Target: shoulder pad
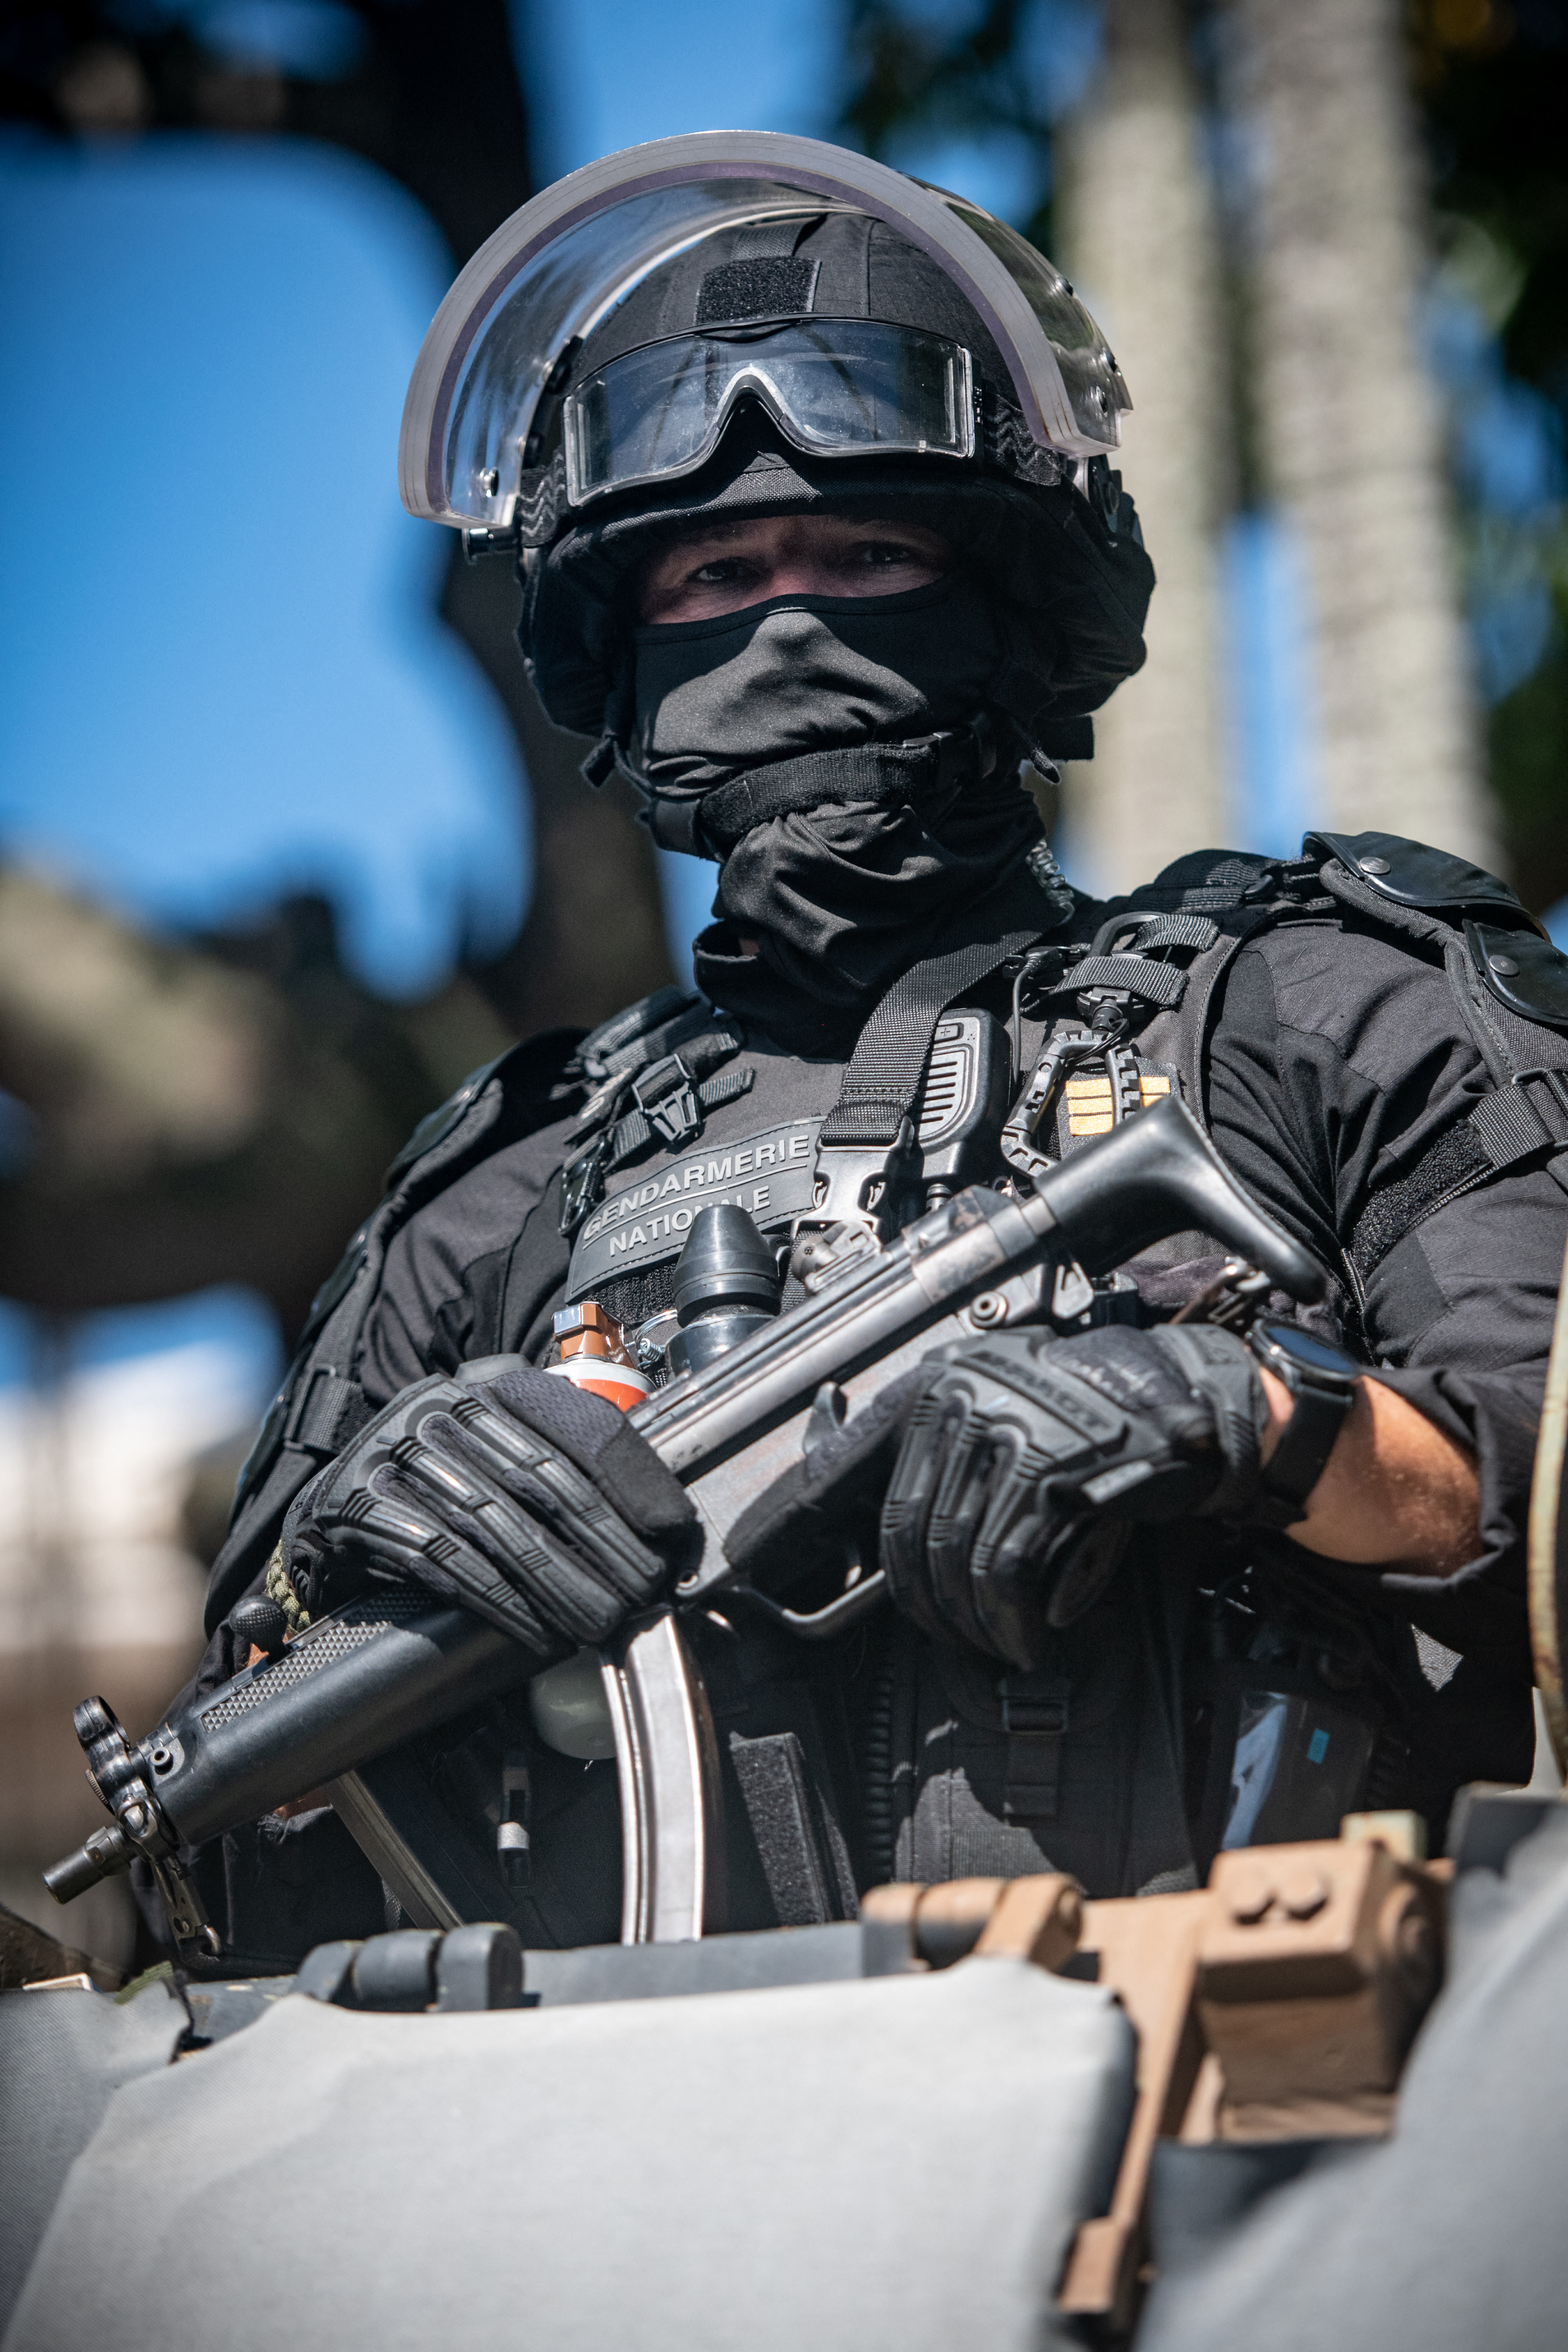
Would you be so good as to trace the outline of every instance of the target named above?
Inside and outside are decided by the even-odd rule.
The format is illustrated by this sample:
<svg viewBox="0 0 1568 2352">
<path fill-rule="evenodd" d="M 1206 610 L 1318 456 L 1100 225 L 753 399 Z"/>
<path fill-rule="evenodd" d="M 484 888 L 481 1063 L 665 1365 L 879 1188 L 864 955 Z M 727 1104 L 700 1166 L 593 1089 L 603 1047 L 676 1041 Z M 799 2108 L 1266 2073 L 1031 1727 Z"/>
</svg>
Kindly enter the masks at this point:
<svg viewBox="0 0 1568 2352">
<path fill-rule="evenodd" d="M 525 1097 L 535 1097 L 542 1113 L 550 1089 L 563 1078 L 574 1055 L 581 1052 L 582 1033 L 570 1029 L 549 1031 L 518 1044 L 470 1074 L 448 1099 L 420 1121 L 386 1171 L 386 1191 L 393 1192 L 417 1164 L 451 1137 L 493 1079 L 500 1078 L 503 1089 L 511 1088 Z M 546 1123 L 542 1115 L 535 1124 Z"/>
<path fill-rule="evenodd" d="M 385 1189 L 391 1191 L 409 1170 L 448 1135 L 508 1056 L 505 1053 L 468 1075 L 452 1096 L 420 1120 L 386 1171 Z"/>
<path fill-rule="evenodd" d="M 1303 852 L 1337 858 L 1353 877 L 1395 905 L 1423 912 L 1438 913 L 1494 907 L 1534 923 L 1511 888 L 1499 877 L 1460 857 L 1406 838 L 1373 830 L 1352 835 L 1310 832 L 1303 838 Z"/>
<path fill-rule="evenodd" d="M 1568 955 L 1532 932 L 1483 924 L 1467 919 L 1464 929 L 1472 964 L 1489 992 L 1511 1012 L 1531 1022 L 1568 1029 Z"/>
<path fill-rule="evenodd" d="M 1152 880 L 1109 904 L 1117 908 L 1157 901 L 1173 907 L 1190 906 L 1199 911 L 1233 906 L 1268 877 L 1279 871 L 1279 861 L 1261 855 L 1222 848 L 1209 848 L 1186 853 L 1160 871 Z"/>
<path fill-rule="evenodd" d="M 603 1076 L 612 1057 L 684 1011 L 703 1001 L 695 993 L 668 983 L 602 1023 L 581 1040 L 576 1052 L 580 1066 L 592 1076 Z"/>
<path fill-rule="evenodd" d="M 309 1339 L 321 1328 L 332 1309 L 346 1294 L 365 1261 L 372 1221 L 367 1217 L 352 1235 L 336 1266 L 321 1286 L 311 1300 L 301 1335 L 301 1341 Z"/>
</svg>

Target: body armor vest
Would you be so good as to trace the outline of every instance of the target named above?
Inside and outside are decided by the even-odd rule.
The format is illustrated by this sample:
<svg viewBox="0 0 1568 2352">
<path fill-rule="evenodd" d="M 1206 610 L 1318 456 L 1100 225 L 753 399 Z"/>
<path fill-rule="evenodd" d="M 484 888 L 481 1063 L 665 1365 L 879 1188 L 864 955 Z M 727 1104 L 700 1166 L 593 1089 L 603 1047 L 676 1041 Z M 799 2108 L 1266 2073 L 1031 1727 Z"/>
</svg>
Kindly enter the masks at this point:
<svg viewBox="0 0 1568 2352">
<path fill-rule="evenodd" d="M 574 1112 L 562 1172 L 529 1230 L 538 1257 L 516 1295 L 598 1301 L 629 1330 L 667 1307 L 676 1258 L 699 1208 L 734 1200 L 781 1245 L 805 1222 L 856 1213 L 890 1231 L 964 1182 L 1015 1181 L 1174 1090 L 1205 1121 L 1205 1059 L 1220 982 L 1239 948 L 1272 924 L 1346 912 L 1443 957 L 1456 999 L 1494 1083 L 1473 1113 L 1363 1217 L 1339 1271 L 1352 1298 L 1380 1257 L 1436 1207 L 1534 1154 L 1568 1187 L 1568 968 L 1500 882 L 1417 844 L 1373 835 L 1311 837 L 1294 864 L 1201 852 L 1110 908 L 1079 900 L 1067 920 L 1006 937 L 902 982 L 905 1039 L 882 1007 L 849 1064 L 800 1060 L 678 991 L 665 991 L 580 1041 L 536 1041 L 481 1072 L 414 1139 L 384 1202 L 327 1288 L 242 1481 L 232 1537 L 216 1569 L 209 1622 L 258 1580 L 291 1496 L 366 1418 L 353 1379 L 356 1346 L 391 1234 L 442 1186 L 502 1141 Z M 926 1642 L 893 1616 L 815 1652 L 735 1625 L 702 1638 L 734 1818 L 750 1828 L 732 1861 L 731 1925 L 802 1924 L 851 1913 L 858 1884 L 1067 1869 L 1097 1895 L 1191 1885 L 1218 1844 L 1335 1833 L 1342 1812 L 1400 1797 L 1399 1681 L 1415 1657 L 1409 1629 L 1367 1621 L 1282 1559 L 1178 1528 L 1148 1530 L 1127 1571 L 1027 1676 Z M 1171 1309 L 1213 1276 L 1215 1244 L 1190 1234 L 1101 1283 L 1058 1289 L 1053 1318 L 1064 1330 Z M 523 1327 L 503 1294 L 488 1346 L 540 1358 L 549 1344 L 548 1316 Z"/>
</svg>

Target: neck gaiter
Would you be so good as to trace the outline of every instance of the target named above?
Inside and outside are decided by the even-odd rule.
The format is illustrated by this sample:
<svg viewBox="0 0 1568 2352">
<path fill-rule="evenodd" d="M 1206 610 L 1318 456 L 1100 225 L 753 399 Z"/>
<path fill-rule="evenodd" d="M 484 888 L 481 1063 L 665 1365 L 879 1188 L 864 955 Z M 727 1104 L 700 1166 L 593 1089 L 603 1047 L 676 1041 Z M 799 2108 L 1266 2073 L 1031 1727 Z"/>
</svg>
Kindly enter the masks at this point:
<svg viewBox="0 0 1568 2352">
<path fill-rule="evenodd" d="M 962 726 L 983 710 L 1004 656 L 987 600 L 971 582 L 955 575 L 917 591 L 879 598 L 784 597 L 711 622 L 642 626 L 636 631 L 636 726 L 630 753 L 651 792 L 658 836 L 661 803 L 691 803 L 740 774 L 801 755 L 908 740 Z M 697 959 L 699 984 L 719 1002 L 777 1024 L 780 985 L 823 1009 L 862 1015 L 901 971 L 921 958 L 955 915 L 987 890 L 1044 834 L 1039 816 L 1008 765 L 984 780 L 946 786 L 895 805 L 831 796 L 818 807 L 773 817 L 748 832 L 722 858 L 714 911 L 734 931 L 760 940 L 761 958 L 743 960 L 722 932 L 703 934 Z"/>
</svg>

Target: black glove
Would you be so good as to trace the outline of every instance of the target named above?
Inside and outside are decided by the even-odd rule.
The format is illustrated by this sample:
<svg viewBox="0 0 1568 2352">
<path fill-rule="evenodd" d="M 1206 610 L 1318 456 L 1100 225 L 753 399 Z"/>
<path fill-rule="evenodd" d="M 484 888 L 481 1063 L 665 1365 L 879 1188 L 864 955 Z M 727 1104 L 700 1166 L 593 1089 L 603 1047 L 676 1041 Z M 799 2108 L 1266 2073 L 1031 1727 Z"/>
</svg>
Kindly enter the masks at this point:
<svg viewBox="0 0 1568 2352">
<path fill-rule="evenodd" d="M 674 1475 L 616 1407 L 556 1376 L 519 1368 L 471 1386 L 437 1375 L 404 1391 L 301 1492 L 288 1515 L 281 1545 L 284 1570 L 315 1612 L 367 1579 L 415 1583 L 479 1615 L 539 1654 L 542 1664 L 606 1640 L 627 1615 L 648 1605 L 671 1578 L 694 1563 L 699 1547 L 697 1513 Z"/>
<path fill-rule="evenodd" d="M 1081 1615 L 1119 1566 L 1134 1522 L 1196 1516 L 1244 1518 L 1258 1495 L 1267 1402 L 1252 1356 L 1232 1333 L 1194 1325 L 1146 1331 L 1115 1327 L 1063 1340 L 1029 1331 L 966 1342 L 933 1360 L 907 1422 L 881 1512 L 879 1553 L 894 1598 L 929 1634 L 962 1640 L 1026 1670 L 1035 1662 L 1045 1630 Z"/>
</svg>

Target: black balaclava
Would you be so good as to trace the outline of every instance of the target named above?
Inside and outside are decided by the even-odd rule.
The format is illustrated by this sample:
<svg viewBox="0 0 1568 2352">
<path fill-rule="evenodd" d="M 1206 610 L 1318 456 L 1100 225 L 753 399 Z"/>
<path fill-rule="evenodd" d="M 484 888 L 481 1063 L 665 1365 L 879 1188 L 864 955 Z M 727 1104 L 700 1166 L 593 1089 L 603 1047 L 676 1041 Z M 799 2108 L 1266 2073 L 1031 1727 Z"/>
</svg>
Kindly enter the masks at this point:
<svg viewBox="0 0 1568 2352">
<path fill-rule="evenodd" d="M 642 625 L 634 631 L 636 721 L 633 755 L 661 802 L 700 793 L 753 765 L 861 741 L 904 740 L 966 724 L 983 706 L 1002 656 L 988 601 L 965 577 L 952 575 L 900 595 L 863 597 L 784 596 L 714 619 L 685 624 Z"/>
<path fill-rule="evenodd" d="M 865 744 L 902 743 L 965 728 L 982 713 L 1003 656 L 990 601 L 968 575 L 959 571 L 910 593 L 879 597 L 783 596 L 710 621 L 637 627 L 634 638 L 636 720 L 629 749 L 649 793 L 655 837 L 685 843 L 721 860 L 714 910 L 731 933 L 756 937 L 761 957 L 743 959 L 724 929 L 702 934 L 696 951 L 698 983 L 724 1004 L 778 1022 L 780 984 L 821 1013 L 860 1017 L 968 905 L 984 895 L 1044 836 L 1037 808 L 1017 782 L 1016 760 L 921 789 L 900 800 L 847 798 L 839 786 L 818 805 L 772 816 L 731 839 L 705 829 L 701 804 L 720 785 L 806 754 L 826 754 L 824 778 L 833 775 L 834 755 Z"/>
</svg>

